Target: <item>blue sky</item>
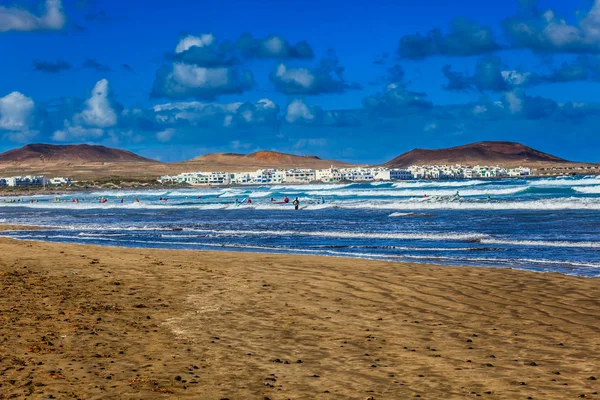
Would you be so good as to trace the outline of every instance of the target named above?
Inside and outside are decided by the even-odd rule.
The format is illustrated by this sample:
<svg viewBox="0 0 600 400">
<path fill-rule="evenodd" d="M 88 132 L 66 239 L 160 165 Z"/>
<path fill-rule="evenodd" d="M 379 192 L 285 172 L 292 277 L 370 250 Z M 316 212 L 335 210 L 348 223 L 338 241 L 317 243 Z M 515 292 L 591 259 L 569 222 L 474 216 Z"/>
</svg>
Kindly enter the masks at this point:
<svg viewBox="0 0 600 400">
<path fill-rule="evenodd" d="M 248 152 L 265 149 L 369 163 L 382 162 L 414 147 L 437 148 L 484 140 L 512 140 L 574 160 L 599 161 L 600 133 L 600 0 L 509 0 L 501 2 L 422 0 L 418 2 L 401 0 L 242 1 L 214 2 L 182 1 L 7 0 L 0 3 L 0 151 L 32 142 L 65 143 L 94 143 L 124 148 L 165 161 L 181 160 L 209 152 Z"/>
</svg>

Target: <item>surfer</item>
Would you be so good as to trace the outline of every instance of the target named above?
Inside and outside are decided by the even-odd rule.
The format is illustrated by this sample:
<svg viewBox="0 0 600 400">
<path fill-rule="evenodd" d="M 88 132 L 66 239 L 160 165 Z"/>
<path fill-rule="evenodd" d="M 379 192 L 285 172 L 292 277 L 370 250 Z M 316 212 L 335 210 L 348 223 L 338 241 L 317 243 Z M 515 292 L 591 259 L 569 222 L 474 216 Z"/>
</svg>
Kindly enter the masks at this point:
<svg viewBox="0 0 600 400">
<path fill-rule="evenodd" d="M 321 200 L 320 198 L 321 202 L 321 204 L 325 204 L 325 201 L 323 196 L 321 196 Z"/>
<path fill-rule="evenodd" d="M 247 204 L 252 204 L 252 201 L 249 197 L 247 200 Z"/>
<path fill-rule="evenodd" d="M 460 197 L 459 191 L 457 190 L 455 194 L 455 197 Z"/>
<path fill-rule="evenodd" d="M 298 197 L 295 197 L 297 198 L 293 201 L 294 207 L 295 205 L 295 210 L 298 210 L 299 209 L 299 205 L 300 203 Z"/>
</svg>

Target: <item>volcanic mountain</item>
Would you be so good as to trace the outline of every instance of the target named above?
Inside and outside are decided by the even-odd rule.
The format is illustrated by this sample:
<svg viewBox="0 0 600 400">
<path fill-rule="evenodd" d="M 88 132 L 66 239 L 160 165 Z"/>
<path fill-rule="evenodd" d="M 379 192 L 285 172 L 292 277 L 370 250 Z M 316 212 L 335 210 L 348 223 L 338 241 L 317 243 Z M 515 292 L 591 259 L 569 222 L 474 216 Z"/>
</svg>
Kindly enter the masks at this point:
<svg viewBox="0 0 600 400">
<path fill-rule="evenodd" d="M 570 163 L 567 160 L 545 153 L 515 142 L 486 141 L 455 147 L 435 150 L 415 149 L 397 157 L 382 165 L 392 168 L 403 168 L 412 165 L 427 165 L 454 164 L 473 165 L 530 166 L 535 166 L 556 163 Z"/>
<path fill-rule="evenodd" d="M 199 167 L 206 166 L 210 166 L 214 169 L 231 170 L 245 170 L 249 168 L 280 168 L 284 167 L 293 168 L 328 168 L 332 165 L 339 166 L 349 165 L 338 161 L 324 160 L 316 156 L 308 155 L 302 156 L 271 151 L 259 151 L 249 154 L 227 153 L 219 153 L 207 154 L 182 163 L 182 164 Z"/>
<path fill-rule="evenodd" d="M 21 148 L 8 151 L 0 154 L 0 163 L 8 163 L 28 165 L 37 164 L 74 164 L 78 165 L 88 163 L 139 162 L 157 162 L 143 157 L 128 151 L 96 145 L 89 145 L 85 144 L 75 145 L 29 144 Z"/>
</svg>

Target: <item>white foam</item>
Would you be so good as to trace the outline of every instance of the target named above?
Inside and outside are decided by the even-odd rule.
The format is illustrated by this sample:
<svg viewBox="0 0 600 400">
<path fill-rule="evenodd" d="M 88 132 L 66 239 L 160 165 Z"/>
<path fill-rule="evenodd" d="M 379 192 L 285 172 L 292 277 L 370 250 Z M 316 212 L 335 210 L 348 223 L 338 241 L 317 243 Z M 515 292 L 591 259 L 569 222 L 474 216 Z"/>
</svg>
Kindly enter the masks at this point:
<svg viewBox="0 0 600 400">
<path fill-rule="evenodd" d="M 555 241 L 539 240 L 513 240 L 497 239 L 488 238 L 484 239 L 480 239 L 480 243 L 485 244 L 502 244 L 506 245 L 527 246 L 555 247 L 578 248 L 600 248 L 600 242 L 594 242 L 590 241 L 586 242 Z"/>
<path fill-rule="evenodd" d="M 587 194 L 600 194 L 600 186 L 593 186 L 589 187 L 574 187 L 573 190 L 578 191 L 576 192 Z"/>
<path fill-rule="evenodd" d="M 530 186 L 560 186 L 562 187 L 567 186 L 571 187 L 575 186 L 579 186 L 600 185 L 600 178 L 594 177 L 585 177 L 583 178 L 553 178 L 537 179 L 528 181 Z"/>
<path fill-rule="evenodd" d="M 367 190 L 355 189 L 345 189 L 347 190 L 329 191 L 326 194 L 327 196 L 350 197 L 421 197 L 425 194 L 429 197 L 453 196 L 457 193 L 457 189 L 413 190 L 396 190 L 374 189 Z M 459 196 L 473 196 L 504 195 L 515 194 L 527 190 L 527 187 L 513 187 L 509 188 L 494 189 L 494 188 L 478 190 L 474 189 L 458 190 Z M 307 195 L 318 195 L 323 193 L 313 192 L 308 191 Z"/>
<path fill-rule="evenodd" d="M 429 187 L 459 187 L 479 185 L 491 183 L 490 181 L 475 180 L 455 181 L 451 181 L 437 180 L 435 181 L 419 181 L 399 182 L 393 183 L 392 187 L 399 188 L 406 188 Z"/>
<path fill-rule="evenodd" d="M 188 231 L 203 233 L 209 233 L 225 235 L 279 236 L 304 236 L 327 237 L 337 238 L 376 239 L 392 239 L 415 240 L 472 240 L 481 239 L 487 237 L 488 235 L 477 233 L 459 233 L 455 232 L 443 233 L 388 233 L 366 232 L 350 232 L 328 231 L 292 231 L 286 230 L 272 231 L 250 230 L 223 230 L 201 229 L 184 229 Z"/>
</svg>

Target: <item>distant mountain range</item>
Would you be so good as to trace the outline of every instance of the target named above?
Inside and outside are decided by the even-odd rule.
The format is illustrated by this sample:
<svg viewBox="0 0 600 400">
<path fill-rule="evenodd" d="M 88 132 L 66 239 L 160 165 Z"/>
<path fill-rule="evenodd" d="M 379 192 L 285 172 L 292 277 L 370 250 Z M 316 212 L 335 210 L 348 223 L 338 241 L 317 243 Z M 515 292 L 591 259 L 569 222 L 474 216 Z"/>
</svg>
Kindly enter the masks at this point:
<svg viewBox="0 0 600 400">
<path fill-rule="evenodd" d="M 392 168 L 403 168 L 412 165 L 432 165 L 449 164 L 478 165 L 525 166 L 535 166 L 550 163 L 570 163 L 570 161 L 545 153 L 515 142 L 486 141 L 455 147 L 435 150 L 415 149 L 397 157 L 382 165 Z"/>
<path fill-rule="evenodd" d="M 21 148 L 8 151 L 0 154 L 0 176 L 37 174 L 70 176 L 76 179 L 95 179 L 101 177 L 119 177 L 149 179 L 162 175 L 201 170 L 224 171 L 244 171 L 262 168 L 327 168 L 333 165 L 341 167 L 350 165 L 339 161 L 324 160 L 316 156 L 304 156 L 268 151 L 260 151 L 249 154 L 223 153 L 207 154 L 187 161 L 168 163 L 164 163 L 143 157 L 128 151 L 96 145 L 66 145 L 30 144 Z"/>
<path fill-rule="evenodd" d="M 82 144 L 77 145 L 29 144 L 21 148 L 8 151 L 0 154 L 0 163 L 43 164 L 66 163 L 74 163 L 119 162 L 156 162 L 156 161 L 140 156 L 132 152 L 103 146 Z"/>
<path fill-rule="evenodd" d="M 161 175 L 203 170 L 222 171 L 243 171 L 261 168 L 327 168 L 332 165 L 342 167 L 352 165 L 342 162 L 322 159 L 318 157 L 308 155 L 304 156 L 268 151 L 260 151 L 249 154 L 225 153 L 208 154 L 186 161 L 170 163 L 164 163 L 143 157 L 128 151 L 94 145 L 66 145 L 30 144 L 23 147 L 0 154 L 0 175 L 34 174 L 59 175 L 71 176 L 77 179 L 88 179 L 102 177 L 118 177 L 151 179 Z M 487 165 L 544 167 L 576 164 L 563 159 L 514 142 L 481 142 L 461 146 L 436 150 L 414 149 L 381 165 L 392 168 L 402 168 L 412 165 L 437 165 L 442 164 Z"/>
</svg>

